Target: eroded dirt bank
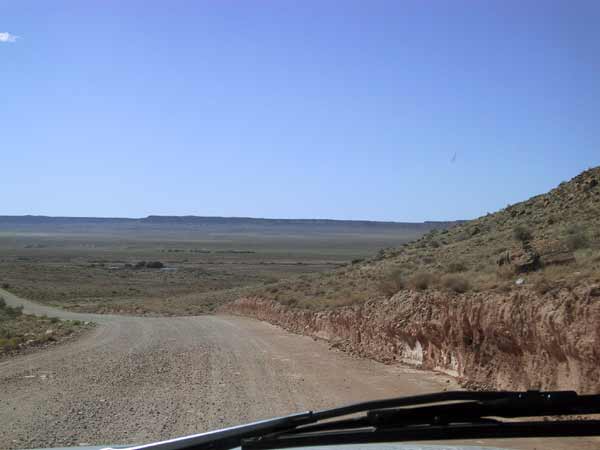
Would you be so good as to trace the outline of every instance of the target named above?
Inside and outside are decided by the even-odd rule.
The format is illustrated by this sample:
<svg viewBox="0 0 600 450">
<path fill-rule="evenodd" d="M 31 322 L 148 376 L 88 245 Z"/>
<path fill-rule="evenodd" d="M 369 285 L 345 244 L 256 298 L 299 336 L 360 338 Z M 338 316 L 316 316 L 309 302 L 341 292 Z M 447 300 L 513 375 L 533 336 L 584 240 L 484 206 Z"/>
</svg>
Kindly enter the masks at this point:
<svg viewBox="0 0 600 450">
<path fill-rule="evenodd" d="M 600 391 L 600 288 L 596 286 L 563 291 L 542 297 L 525 289 L 510 295 L 482 293 L 457 295 L 431 292 L 422 293 L 403 291 L 388 300 L 369 301 L 364 304 L 317 312 L 287 308 L 277 303 L 256 298 L 243 298 L 226 307 L 228 312 L 254 317 L 281 326 L 287 330 L 324 339 L 343 349 L 384 362 L 399 361 L 457 376 L 467 383 L 502 389 L 574 389 L 582 393 Z"/>
</svg>

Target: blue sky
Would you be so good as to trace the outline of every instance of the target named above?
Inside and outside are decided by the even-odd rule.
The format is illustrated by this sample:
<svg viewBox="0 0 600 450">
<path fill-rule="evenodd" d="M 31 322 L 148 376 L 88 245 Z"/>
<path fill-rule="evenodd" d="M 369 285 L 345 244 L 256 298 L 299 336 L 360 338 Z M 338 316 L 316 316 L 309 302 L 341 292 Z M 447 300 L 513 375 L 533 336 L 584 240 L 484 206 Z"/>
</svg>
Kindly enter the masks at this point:
<svg viewBox="0 0 600 450">
<path fill-rule="evenodd" d="M 411 221 L 473 218 L 547 190 L 587 168 L 600 164 L 600 2 L 594 1 L 260 1 L 59 1 L 1 0 L 0 5 L 0 214 L 28 214 L 137 217 L 154 214 L 360 219 Z"/>
</svg>

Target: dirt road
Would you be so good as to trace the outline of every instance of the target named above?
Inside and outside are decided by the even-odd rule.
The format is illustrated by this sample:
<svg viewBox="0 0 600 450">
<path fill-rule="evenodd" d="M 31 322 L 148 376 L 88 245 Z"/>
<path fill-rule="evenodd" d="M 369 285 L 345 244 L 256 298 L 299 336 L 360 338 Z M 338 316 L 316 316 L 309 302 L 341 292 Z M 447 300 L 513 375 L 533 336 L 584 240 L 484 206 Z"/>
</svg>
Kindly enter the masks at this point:
<svg viewBox="0 0 600 450">
<path fill-rule="evenodd" d="M 444 376 L 399 366 L 388 366 L 330 350 L 326 344 L 309 338 L 290 334 L 269 324 L 238 317 L 214 316 L 170 318 L 144 318 L 79 314 L 56 310 L 17 298 L 5 291 L 0 292 L 9 304 L 24 304 L 26 312 L 76 319 L 97 321 L 98 326 L 82 338 L 52 348 L 0 362 L 0 448 L 25 448 L 88 444 L 111 444 L 138 443 L 193 433 L 267 417 L 393 395 L 406 395 L 457 387 L 453 381 Z M 598 448 L 598 442 L 589 441 L 582 448 Z M 531 440 L 528 449 L 542 444 Z"/>
<path fill-rule="evenodd" d="M 83 338 L 50 349 L 0 362 L 0 447 L 20 448 L 64 445 L 143 442 L 211 429 L 267 417 L 340 404 L 356 400 L 436 390 L 448 386 L 446 378 L 439 375 L 357 359 L 336 351 L 329 350 L 326 344 L 288 333 L 268 324 L 244 318 L 215 316 L 164 318 L 84 315 L 57 310 L 17 298 L 6 292 L 0 292 L 9 304 L 24 304 L 26 312 L 76 319 L 97 321 L 99 325 Z"/>
</svg>

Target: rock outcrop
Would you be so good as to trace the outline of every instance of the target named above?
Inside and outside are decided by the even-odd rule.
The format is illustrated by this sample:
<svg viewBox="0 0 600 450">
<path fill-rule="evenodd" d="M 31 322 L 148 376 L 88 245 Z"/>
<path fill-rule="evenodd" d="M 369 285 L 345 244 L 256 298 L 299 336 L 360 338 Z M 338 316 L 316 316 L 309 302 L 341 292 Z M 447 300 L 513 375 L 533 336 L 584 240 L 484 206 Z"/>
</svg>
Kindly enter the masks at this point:
<svg viewBox="0 0 600 450">
<path fill-rule="evenodd" d="M 515 274 L 530 272 L 546 266 L 566 264 L 576 261 L 573 252 L 563 243 L 558 240 L 544 239 L 540 239 L 531 243 L 527 242 L 519 246 L 515 246 L 510 250 L 504 252 L 498 257 L 496 262 L 500 266 L 510 266 Z"/>
</svg>

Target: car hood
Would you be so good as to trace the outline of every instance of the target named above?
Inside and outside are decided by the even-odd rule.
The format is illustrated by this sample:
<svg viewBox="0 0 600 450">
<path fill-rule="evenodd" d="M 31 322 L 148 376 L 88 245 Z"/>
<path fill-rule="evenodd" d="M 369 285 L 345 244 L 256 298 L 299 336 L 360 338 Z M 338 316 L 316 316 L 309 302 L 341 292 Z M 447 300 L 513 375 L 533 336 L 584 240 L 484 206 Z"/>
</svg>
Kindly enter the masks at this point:
<svg viewBox="0 0 600 450">
<path fill-rule="evenodd" d="M 491 447 L 460 445 L 449 445 L 445 444 L 433 445 L 424 445 L 407 443 L 409 444 L 360 444 L 329 446 L 312 446 L 293 448 L 287 450 L 507 450 L 497 447 Z M 88 446 L 66 447 L 39 449 L 31 449 L 34 450 L 93 450 L 116 449 L 125 449 L 130 446 L 116 446 L 104 445 L 102 446 Z M 233 450 L 241 450 L 239 446 Z"/>
</svg>

